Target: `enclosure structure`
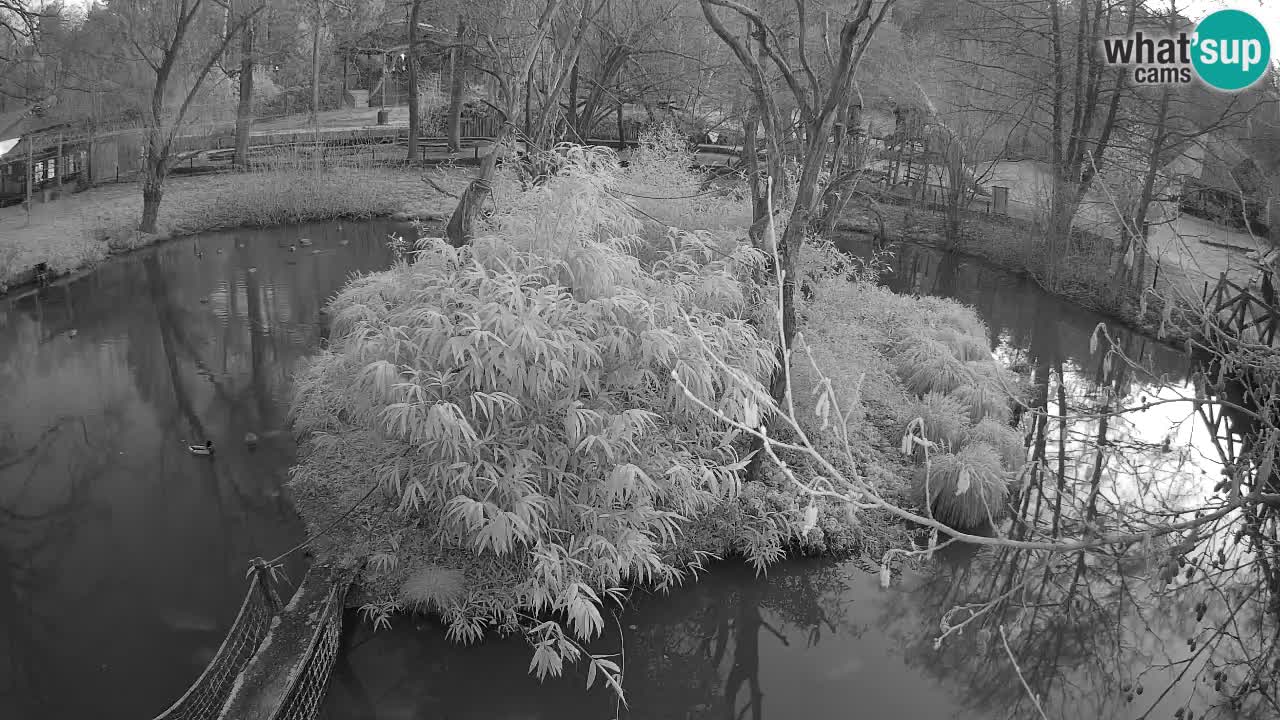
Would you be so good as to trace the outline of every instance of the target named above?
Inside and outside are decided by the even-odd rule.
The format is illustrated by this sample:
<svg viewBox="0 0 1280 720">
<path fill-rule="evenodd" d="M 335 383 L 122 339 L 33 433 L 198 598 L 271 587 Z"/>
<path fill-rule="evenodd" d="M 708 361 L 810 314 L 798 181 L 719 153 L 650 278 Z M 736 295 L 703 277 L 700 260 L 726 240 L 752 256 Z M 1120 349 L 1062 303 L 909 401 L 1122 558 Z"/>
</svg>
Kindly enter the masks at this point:
<svg viewBox="0 0 1280 720">
<path fill-rule="evenodd" d="M 90 162 L 90 144 L 83 138 L 68 138 L 65 132 L 58 131 L 22 136 L 10 150 L 0 157 L 0 207 L 24 202 L 30 196 L 32 200 L 49 200 L 60 191 L 84 181 L 86 169 Z"/>
</svg>

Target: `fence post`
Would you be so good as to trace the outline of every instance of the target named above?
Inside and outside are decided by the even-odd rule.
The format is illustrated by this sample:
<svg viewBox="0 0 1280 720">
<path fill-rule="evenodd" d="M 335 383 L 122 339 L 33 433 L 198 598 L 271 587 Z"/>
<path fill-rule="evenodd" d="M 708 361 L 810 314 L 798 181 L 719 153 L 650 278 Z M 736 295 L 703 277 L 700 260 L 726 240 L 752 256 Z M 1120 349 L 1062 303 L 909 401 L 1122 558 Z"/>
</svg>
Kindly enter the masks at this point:
<svg viewBox="0 0 1280 720">
<path fill-rule="evenodd" d="M 27 173 L 26 190 L 26 208 L 28 219 L 29 220 L 34 178 L 33 149 L 34 137 L 29 135 L 26 139 L 27 143 L 27 158 L 26 169 Z"/>
<path fill-rule="evenodd" d="M 270 568 L 261 557 L 255 557 L 251 562 L 253 567 L 253 571 L 255 576 L 255 581 L 259 583 L 262 591 L 273 614 L 277 612 L 281 609 L 281 602 L 273 586 L 270 581 Z"/>
<path fill-rule="evenodd" d="M 56 185 L 60 196 L 62 187 L 62 177 L 65 169 L 63 157 L 64 147 L 64 136 L 62 131 L 58 131 L 57 156 L 54 164 L 56 179 Z"/>
</svg>

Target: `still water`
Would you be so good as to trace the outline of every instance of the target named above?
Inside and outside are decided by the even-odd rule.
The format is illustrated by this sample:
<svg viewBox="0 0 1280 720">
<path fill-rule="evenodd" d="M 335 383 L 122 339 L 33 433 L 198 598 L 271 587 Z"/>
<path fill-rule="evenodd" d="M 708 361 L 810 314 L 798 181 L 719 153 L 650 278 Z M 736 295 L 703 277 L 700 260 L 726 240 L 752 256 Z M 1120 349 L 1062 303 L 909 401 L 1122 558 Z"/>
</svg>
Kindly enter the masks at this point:
<svg viewBox="0 0 1280 720">
<path fill-rule="evenodd" d="M 166 708 L 204 668 L 239 606 L 247 559 L 278 554 L 302 538 L 302 527 L 281 488 L 295 451 L 285 425 L 291 372 L 319 343 L 318 311 L 352 272 L 385 268 L 393 258 L 384 240 L 394 226 L 375 223 L 219 233 L 169 244 L 110 262 L 89 276 L 0 304 L 0 631 L 0 718 L 144 720 Z M 620 710 L 605 692 L 585 693 L 581 673 L 540 684 L 527 675 L 530 648 L 519 640 L 493 640 L 471 649 L 452 646 L 433 622 L 402 619 L 391 631 L 372 632 L 352 615 L 323 713 L 327 718 L 494 718 L 794 718 L 1019 718 L 1036 716 L 997 636 L 970 633 L 932 648 L 945 610 L 1016 575 L 1007 557 L 949 552 L 929 576 L 906 575 L 887 591 L 856 562 L 791 561 L 758 580 L 745 566 L 727 563 L 667 596 L 640 596 L 593 650 L 623 654 L 630 708 Z M 1165 717 L 1202 689 L 1183 686 L 1159 699 L 1169 673 L 1153 669 L 1187 631 L 1176 608 L 1153 613 L 1142 630 L 1112 631 L 1089 612 L 1065 613 L 1047 608 L 1010 620 L 1012 650 L 1052 718 Z M 1101 318 L 1044 294 L 1037 286 L 975 262 L 901 246 L 884 281 L 895 290 L 953 297 L 976 307 L 993 332 L 993 351 L 1010 362 L 1060 370 L 1073 392 L 1088 393 L 1099 368 L 1088 339 Z M 1136 457 L 1165 477 L 1186 477 L 1194 493 L 1199 470 L 1214 464 L 1193 421 L 1170 410 L 1131 420 L 1124 428 Z M 1172 380 L 1170 393 L 1185 387 L 1187 362 L 1181 353 L 1149 340 L 1117 334 L 1131 356 Z M 1117 645 L 1143 650 L 1146 666 L 1108 661 Z M 186 454 L 184 440 L 217 443 L 212 460 Z M 1149 379 L 1135 374 L 1125 392 L 1136 397 L 1147 391 Z M 1114 605 L 1091 595 L 1088 607 L 1107 614 Z M 254 451 L 240 441 L 248 431 L 263 438 Z M 1155 451 L 1167 436 L 1177 453 Z M 304 236 L 313 246 L 286 249 Z M 1152 690 L 1130 701 L 1142 684 Z"/>
<path fill-rule="evenodd" d="M 170 243 L 111 261 L 89 275 L 15 299 L 0 299 L 0 718 L 16 720 L 106 719 L 141 720 L 153 717 L 181 695 L 216 650 L 243 597 L 246 562 L 253 556 L 274 557 L 303 538 L 302 524 L 281 490 L 296 447 L 285 429 L 292 371 L 299 360 L 315 352 L 320 341 L 319 310 L 353 272 L 386 268 L 393 258 L 385 243 L 390 224 L 316 225 L 219 233 Z M 191 456 L 183 443 L 215 441 L 214 458 Z M 248 431 L 262 438 L 254 451 L 242 442 Z M 299 237 L 313 240 L 311 247 L 287 250 Z"/>
</svg>

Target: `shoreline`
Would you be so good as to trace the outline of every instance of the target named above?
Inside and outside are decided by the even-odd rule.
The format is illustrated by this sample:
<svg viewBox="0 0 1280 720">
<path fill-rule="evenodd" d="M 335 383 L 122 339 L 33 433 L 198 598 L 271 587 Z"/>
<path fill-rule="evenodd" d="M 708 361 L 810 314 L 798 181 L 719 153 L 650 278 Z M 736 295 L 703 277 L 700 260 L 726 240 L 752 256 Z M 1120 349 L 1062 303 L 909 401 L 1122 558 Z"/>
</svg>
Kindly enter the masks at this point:
<svg viewBox="0 0 1280 720">
<path fill-rule="evenodd" d="M 386 219 L 399 222 L 437 222 L 448 218 L 457 199 L 440 193 L 421 180 L 421 171 L 392 168 L 351 171 L 336 167 L 322 176 L 307 172 L 233 173 L 176 177 L 167 184 L 156 234 L 136 230 L 141 194 L 138 183 L 95 187 L 40 206 L 28 224 L 22 224 L 22 211 L 0 215 L 0 228 L 12 224 L 13 230 L 0 245 L 0 299 L 24 296 L 40 287 L 35 271 L 42 263 L 46 265 L 46 283 L 84 276 L 102 263 L 143 248 L 204 233 L 254 227 L 267 228 L 306 222 Z M 464 170 L 433 180 L 453 192 L 468 179 Z"/>
<path fill-rule="evenodd" d="M 1162 338 L 1160 330 L 1163 302 L 1158 299 L 1148 302 L 1145 315 L 1139 315 L 1136 308 L 1129 308 L 1130 314 L 1121 314 L 1112 308 L 1096 306 L 1085 302 L 1078 295 L 1055 291 L 1047 287 L 1028 269 L 1015 263 L 1001 262 L 996 255 L 982 251 L 970 243 L 963 247 L 949 247 L 930 236 L 887 230 L 884 247 L 896 243 L 907 244 L 978 261 L 1020 279 L 1030 280 L 1045 294 L 1096 314 L 1128 331 L 1140 334 L 1154 341 L 1177 347 L 1186 341 L 1189 337 L 1181 328 L 1192 320 L 1186 316 L 1194 310 L 1181 303 L 1174 305 L 1172 322 L 1167 323 Z M 835 224 L 834 231 L 873 238 L 877 233 L 877 228 L 843 218 Z"/>
<path fill-rule="evenodd" d="M 245 224 L 210 227 L 186 232 L 166 233 L 154 233 L 147 243 L 111 251 L 102 259 L 59 274 L 49 273 L 47 280 L 43 285 L 35 281 L 35 267 L 23 270 L 19 276 L 30 276 L 6 288 L 0 284 L 0 300 L 19 300 L 44 287 L 59 283 L 72 282 L 96 271 L 105 263 L 128 257 L 135 253 L 167 243 L 191 238 L 198 235 L 244 229 L 280 228 L 304 223 L 346 220 L 361 222 L 380 220 L 409 223 L 417 222 L 426 223 L 442 222 L 447 220 L 447 216 L 431 212 L 414 213 L 405 211 L 398 211 L 391 213 L 382 213 L 371 215 L 359 215 L 337 214 L 327 218 L 310 218 L 302 221 L 267 224 Z"/>
</svg>

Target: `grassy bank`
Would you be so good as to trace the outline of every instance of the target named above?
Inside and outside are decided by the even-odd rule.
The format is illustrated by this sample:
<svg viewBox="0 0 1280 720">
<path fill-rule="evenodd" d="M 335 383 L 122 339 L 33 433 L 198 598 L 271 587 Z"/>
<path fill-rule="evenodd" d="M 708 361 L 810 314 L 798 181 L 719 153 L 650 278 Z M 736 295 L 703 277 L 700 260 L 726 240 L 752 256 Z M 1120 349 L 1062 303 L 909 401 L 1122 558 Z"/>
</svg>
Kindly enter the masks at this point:
<svg viewBox="0 0 1280 720">
<path fill-rule="evenodd" d="M 141 214 L 141 186 L 136 183 L 102 186 L 33 207 L 30 216 L 20 207 L 0 209 L 0 290 L 31 280 L 34 266 L 44 262 L 57 276 L 90 267 L 110 256 L 173 237 L 244 226 L 265 226 L 342 218 L 366 218 L 401 214 L 416 216 L 442 215 L 452 211 L 456 201 L 421 182 L 422 171 L 376 168 L 330 168 L 320 172 L 291 170 L 172 177 L 167 181 L 156 234 L 141 234 L 135 229 Z M 465 171 L 431 172 L 440 186 L 457 192 L 465 183 Z"/>
<path fill-rule="evenodd" d="M 299 375 L 294 426 L 305 446 L 290 486 L 322 560 L 365 562 L 358 597 L 375 622 L 388 622 L 399 611 L 424 610 L 441 615 L 455 640 L 475 641 L 490 629 L 523 633 L 534 646 L 534 670 L 553 674 L 598 632 L 604 604 L 632 587 L 665 588 L 684 580 L 710 556 L 745 558 L 762 568 L 791 552 L 875 555 L 904 543 L 907 530 L 887 517 L 811 497 L 769 464 L 759 481 L 744 477 L 750 442 L 701 405 L 744 423 L 757 413 L 772 366 L 773 287 L 756 285 L 765 257 L 744 244 L 732 218 L 750 216 L 743 199 L 694 206 L 696 182 L 679 152 L 640 153 L 624 173 L 606 154 L 585 153 L 545 185 L 522 192 L 514 179 L 502 177 L 489 235 L 462 251 L 428 240 L 415 260 L 355 281 L 334 300 L 330 348 Z M 993 361 L 986 330 L 973 312 L 949 301 L 896 297 L 863 278 L 850 283 L 845 259 L 829 247 L 813 249 L 805 266 L 816 294 L 799 309 L 818 371 L 798 361 L 793 383 L 797 412 L 814 444 L 895 504 L 932 508 L 942 518 L 967 526 L 998 515 L 1020 461 L 1021 438 L 1007 425 L 1009 396 L 1016 383 Z M 800 458 L 787 458 L 790 468 L 807 479 L 816 474 Z M 659 199 L 672 199 L 649 210 L 618 198 Z M 835 401 L 843 414 L 832 423 L 822 409 Z"/>
</svg>

